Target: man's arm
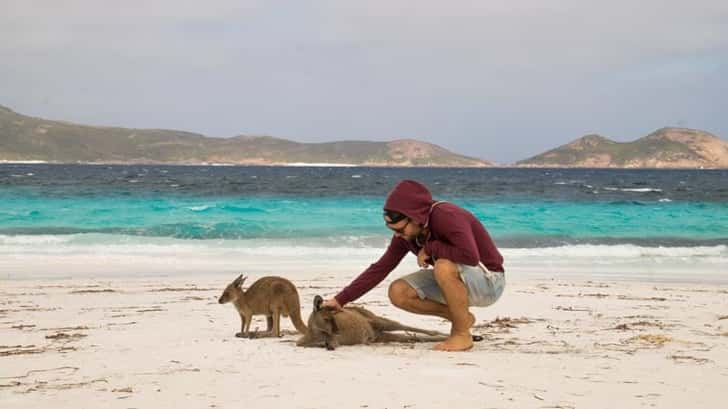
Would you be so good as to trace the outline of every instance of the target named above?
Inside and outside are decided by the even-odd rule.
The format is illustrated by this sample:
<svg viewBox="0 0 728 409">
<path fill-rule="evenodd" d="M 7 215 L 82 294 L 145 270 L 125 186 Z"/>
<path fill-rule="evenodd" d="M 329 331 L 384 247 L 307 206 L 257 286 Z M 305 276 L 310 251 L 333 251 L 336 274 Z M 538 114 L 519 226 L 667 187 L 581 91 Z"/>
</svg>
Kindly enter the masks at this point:
<svg viewBox="0 0 728 409">
<path fill-rule="evenodd" d="M 386 251 L 378 261 L 371 265 L 338 294 L 334 298 L 340 307 L 347 303 L 355 300 L 365 294 L 377 285 L 393 270 L 397 267 L 409 250 L 405 240 L 397 237 L 393 237 Z M 327 300 L 326 304 L 331 305 L 333 300 Z"/>
<path fill-rule="evenodd" d="M 427 242 L 424 247 L 426 253 L 435 259 L 442 258 L 458 263 L 468 265 L 477 265 L 480 261 L 480 257 L 476 240 L 469 222 L 465 217 L 449 217 L 445 214 L 441 214 L 439 217 L 431 219 L 431 229 L 437 232 L 437 235 L 445 240 L 432 240 Z"/>
</svg>

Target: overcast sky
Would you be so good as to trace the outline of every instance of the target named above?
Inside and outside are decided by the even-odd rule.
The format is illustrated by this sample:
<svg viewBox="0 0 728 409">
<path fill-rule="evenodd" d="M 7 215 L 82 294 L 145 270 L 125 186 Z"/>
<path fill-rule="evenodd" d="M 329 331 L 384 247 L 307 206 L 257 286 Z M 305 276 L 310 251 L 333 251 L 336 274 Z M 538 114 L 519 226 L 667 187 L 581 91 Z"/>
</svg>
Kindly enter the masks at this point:
<svg viewBox="0 0 728 409">
<path fill-rule="evenodd" d="M 592 132 L 620 141 L 631 141 L 665 125 L 704 129 L 728 140 L 728 0 L 618 0 L 440 1 L 428 0 L 304 1 L 92 0 L 0 0 L 0 103 L 24 114 L 98 125 L 182 129 L 220 138 L 242 134 L 265 134 L 303 142 L 414 138 L 434 143 L 454 151 L 502 163 L 520 160 Z"/>
</svg>

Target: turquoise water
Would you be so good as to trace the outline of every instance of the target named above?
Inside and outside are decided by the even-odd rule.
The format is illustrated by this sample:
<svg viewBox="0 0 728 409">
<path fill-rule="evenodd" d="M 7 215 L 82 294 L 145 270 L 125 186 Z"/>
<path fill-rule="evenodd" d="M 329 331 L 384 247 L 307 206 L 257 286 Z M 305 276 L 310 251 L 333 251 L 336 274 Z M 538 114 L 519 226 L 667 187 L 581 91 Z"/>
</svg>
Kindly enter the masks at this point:
<svg viewBox="0 0 728 409">
<path fill-rule="evenodd" d="M 728 265 L 728 171 L 668 171 L 642 170 L 321 168 L 160 166 L 19 165 L 0 165 L 0 276 L 37 277 L 197 273 L 201 272 L 273 274 L 297 274 L 303 271 L 331 274 L 353 274 L 379 258 L 392 233 L 382 224 L 381 207 L 389 190 L 402 179 L 416 179 L 428 185 L 436 199 L 451 201 L 473 212 L 489 230 L 506 261 L 507 270 L 519 274 L 530 271 L 553 277 L 569 273 L 658 279 L 722 280 Z M 414 260 L 403 260 L 402 269 L 417 267 Z"/>
<path fill-rule="evenodd" d="M 290 238 L 357 235 L 365 237 L 389 235 L 381 222 L 382 197 L 183 197 L 76 197 L 58 198 L 22 196 L 0 192 L 0 235 L 40 234 L 102 233 L 193 239 Z M 728 205 L 724 203 L 660 202 L 574 202 L 544 201 L 494 202 L 483 199 L 451 199 L 474 213 L 485 225 L 499 244 L 516 247 L 537 247 L 562 243 L 611 243 L 615 242 L 664 243 L 688 243 L 704 241 L 725 241 L 728 236 Z"/>
<path fill-rule="evenodd" d="M 641 246 L 699 246 L 728 244 L 728 171 L 694 171 L 562 169 L 456 169 L 235 167 L 161 166 L 15 165 L 0 165 L 0 236 L 8 237 L 91 233 L 104 235 L 197 240 L 282 239 L 288 240 L 328 238 L 334 245 L 340 237 L 363 246 L 380 246 L 390 233 L 382 224 L 381 208 L 387 194 L 398 181 L 409 178 L 424 182 L 438 200 L 449 200 L 470 210 L 483 222 L 500 247 L 529 248 L 579 244 L 637 244 Z"/>
</svg>

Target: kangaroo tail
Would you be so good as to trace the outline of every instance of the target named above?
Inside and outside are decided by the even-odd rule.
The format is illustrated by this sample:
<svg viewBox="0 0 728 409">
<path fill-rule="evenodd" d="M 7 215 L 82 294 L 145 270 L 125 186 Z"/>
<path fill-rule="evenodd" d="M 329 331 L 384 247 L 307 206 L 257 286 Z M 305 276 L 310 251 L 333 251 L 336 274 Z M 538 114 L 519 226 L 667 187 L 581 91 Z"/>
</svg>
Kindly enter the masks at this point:
<svg viewBox="0 0 728 409">
<path fill-rule="evenodd" d="M 307 334 L 307 328 L 303 321 L 301 317 L 301 312 L 300 299 L 296 290 L 291 298 L 289 309 L 289 313 L 291 320 L 297 331 L 303 334 Z"/>
<path fill-rule="evenodd" d="M 385 332 L 381 332 L 376 338 L 375 342 L 398 342 L 402 343 L 425 342 L 436 342 L 443 341 L 448 337 L 445 335 L 427 335 L 405 334 L 401 334 Z"/>
</svg>

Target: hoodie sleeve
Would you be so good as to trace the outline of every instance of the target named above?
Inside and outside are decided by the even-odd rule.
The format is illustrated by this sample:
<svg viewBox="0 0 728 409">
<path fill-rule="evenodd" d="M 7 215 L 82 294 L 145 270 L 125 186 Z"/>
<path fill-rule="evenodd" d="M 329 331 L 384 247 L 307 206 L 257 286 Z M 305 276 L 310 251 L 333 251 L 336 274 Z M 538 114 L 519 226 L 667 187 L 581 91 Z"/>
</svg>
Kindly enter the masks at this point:
<svg viewBox="0 0 728 409">
<path fill-rule="evenodd" d="M 405 240 L 397 237 L 393 237 L 386 251 L 377 262 L 372 264 L 346 287 L 334 297 L 339 303 L 342 306 L 349 302 L 353 301 L 365 294 L 381 282 L 393 270 L 397 267 L 409 250 Z"/>
<path fill-rule="evenodd" d="M 474 266 L 480 262 L 480 257 L 475 237 L 468 219 L 464 217 L 446 217 L 444 214 L 439 217 L 433 217 L 431 220 L 431 229 L 437 232 L 438 237 L 442 239 L 428 241 L 424 246 L 426 253 L 435 259 L 444 258 L 456 263 Z"/>
</svg>

